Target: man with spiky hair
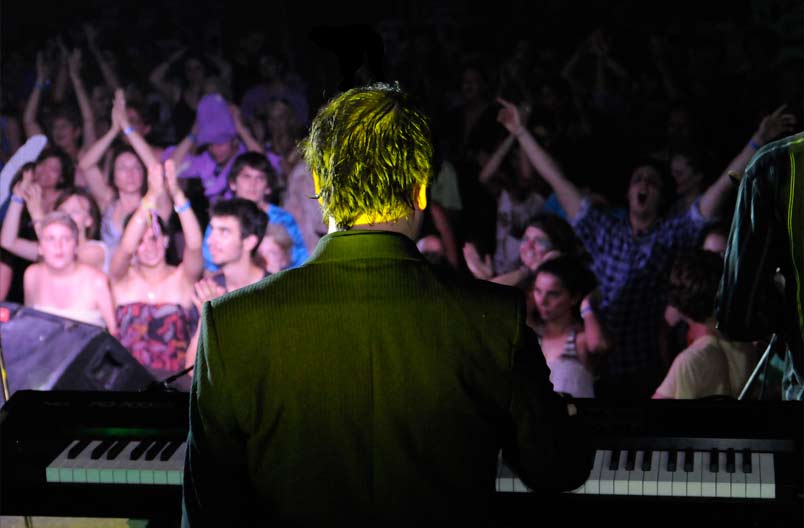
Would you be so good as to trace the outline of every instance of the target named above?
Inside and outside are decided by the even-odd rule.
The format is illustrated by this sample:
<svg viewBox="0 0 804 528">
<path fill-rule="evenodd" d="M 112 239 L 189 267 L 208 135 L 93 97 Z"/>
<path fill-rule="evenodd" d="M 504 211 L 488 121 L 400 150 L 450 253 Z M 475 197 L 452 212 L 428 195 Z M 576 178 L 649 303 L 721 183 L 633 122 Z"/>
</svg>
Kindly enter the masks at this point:
<svg viewBox="0 0 804 528">
<path fill-rule="evenodd" d="M 527 485 L 542 492 L 573 489 L 583 483 L 591 470 L 592 455 L 559 396 L 553 392 L 535 334 L 527 326 L 523 294 L 512 288 L 438 272 L 419 252 L 414 244 L 427 203 L 433 151 L 429 121 L 397 86 L 378 84 L 348 90 L 321 108 L 302 147 L 330 228 L 307 262 L 205 304 L 190 402 L 190 426 L 184 484 L 184 523 L 188 526 L 367 524 L 417 526 L 434 524 L 472 526 L 491 524 L 493 491 L 499 450 Z"/>
</svg>

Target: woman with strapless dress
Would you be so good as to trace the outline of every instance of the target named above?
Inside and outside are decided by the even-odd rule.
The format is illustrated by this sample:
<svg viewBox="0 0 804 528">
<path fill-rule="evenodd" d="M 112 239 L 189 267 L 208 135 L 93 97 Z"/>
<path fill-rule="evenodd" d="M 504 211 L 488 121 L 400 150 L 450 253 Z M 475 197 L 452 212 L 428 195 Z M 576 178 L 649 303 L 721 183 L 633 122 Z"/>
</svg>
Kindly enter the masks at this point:
<svg viewBox="0 0 804 528">
<path fill-rule="evenodd" d="M 141 204 L 126 222 L 121 240 L 112 257 L 110 268 L 112 287 L 117 306 L 115 312 L 119 341 L 158 379 L 162 379 L 184 368 L 186 352 L 198 321 L 198 313 L 192 302 L 193 286 L 203 273 L 202 240 L 201 229 L 189 203 L 176 181 L 175 166 L 168 160 L 164 169 L 157 163 L 148 168 L 148 190 Z M 166 253 L 169 241 L 166 224 L 153 210 L 154 201 L 166 188 L 172 199 L 179 218 L 185 241 L 182 261 L 177 267 L 166 263 Z"/>
</svg>

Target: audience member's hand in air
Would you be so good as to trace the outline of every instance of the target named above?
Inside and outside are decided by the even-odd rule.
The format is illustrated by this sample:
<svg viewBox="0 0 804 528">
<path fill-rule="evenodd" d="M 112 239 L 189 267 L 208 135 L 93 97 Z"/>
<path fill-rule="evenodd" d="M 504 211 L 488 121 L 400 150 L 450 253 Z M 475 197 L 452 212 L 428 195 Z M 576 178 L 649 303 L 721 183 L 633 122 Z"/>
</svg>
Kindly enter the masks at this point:
<svg viewBox="0 0 804 528">
<path fill-rule="evenodd" d="M 487 253 L 482 260 L 475 246 L 472 242 L 467 242 L 463 248 L 463 253 L 466 264 L 470 271 L 476 278 L 486 280 L 492 277 L 494 272 L 491 257 Z"/>
<path fill-rule="evenodd" d="M 772 113 L 764 117 L 761 122 L 758 129 L 757 134 L 761 144 L 765 144 L 775 139 L 793 132 L 796 121 L 795 115 L 790 113 L 783 113 L 788 105 L 783 104 Z"/>
</svg>

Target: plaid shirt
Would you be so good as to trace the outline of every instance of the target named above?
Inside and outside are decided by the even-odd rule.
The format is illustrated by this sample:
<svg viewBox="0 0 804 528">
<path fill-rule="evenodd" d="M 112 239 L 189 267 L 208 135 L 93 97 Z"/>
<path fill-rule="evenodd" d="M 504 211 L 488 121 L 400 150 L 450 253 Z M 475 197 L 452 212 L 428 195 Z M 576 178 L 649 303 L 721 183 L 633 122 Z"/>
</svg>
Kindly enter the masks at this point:
<svg viewBox="0 0 804 528">
<path fill-rule="evenodd" d="M 635 237 L 627 216 L 623 218 L 590 203 L 588 199 L 583 199 L 581 207 L 572 224 L 593 259 L 593 270 L 600 284 L 602 298 L 599 313 L 602 322 L 615 340 L 615 347 L 608 356 L 608 374 L 614 377 L 648 372 L 654 374 L 661 371 L 658 337 L 660 324 L 667 301 L 667 287 L 670 269 L 676 255 L 681 251 L 694 248 L 699 242 L 707 223 L 701 214 L 696 201 L 687 213 L 655 222 L 650 231 L 639 237 Z"/>
</svg>

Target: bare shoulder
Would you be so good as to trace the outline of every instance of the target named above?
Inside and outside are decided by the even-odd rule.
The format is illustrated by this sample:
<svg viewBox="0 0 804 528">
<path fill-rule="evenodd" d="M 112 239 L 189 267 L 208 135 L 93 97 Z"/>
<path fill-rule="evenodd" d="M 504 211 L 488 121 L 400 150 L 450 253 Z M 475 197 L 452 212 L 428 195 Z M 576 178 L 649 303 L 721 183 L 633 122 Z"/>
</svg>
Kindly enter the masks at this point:
<svg viewBox="0 0 804 528">
<path fill-rule="evenodd" d="M 108 279 L 107 275 L 95 267 L 88 264 L 79 263 L 77 269 L 77 275 L 83 280 L 96 285 L 99 283 L 108 284 Z"/>
<path fill-rule="evenodd" d="M 24 280 L 37 280 L 40 278 L 44 268 L 44 265 L 40 263 L 35 263 L 30 265 L 25 269 L 24 276 Z"/>
</svg>

